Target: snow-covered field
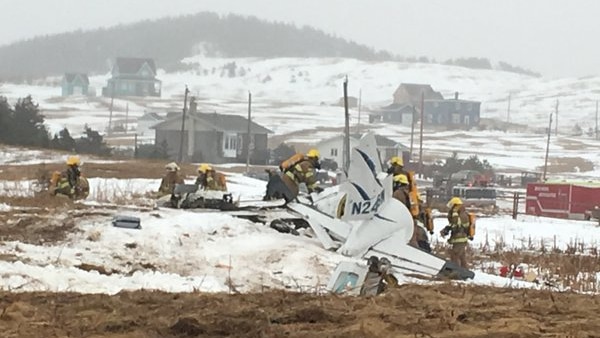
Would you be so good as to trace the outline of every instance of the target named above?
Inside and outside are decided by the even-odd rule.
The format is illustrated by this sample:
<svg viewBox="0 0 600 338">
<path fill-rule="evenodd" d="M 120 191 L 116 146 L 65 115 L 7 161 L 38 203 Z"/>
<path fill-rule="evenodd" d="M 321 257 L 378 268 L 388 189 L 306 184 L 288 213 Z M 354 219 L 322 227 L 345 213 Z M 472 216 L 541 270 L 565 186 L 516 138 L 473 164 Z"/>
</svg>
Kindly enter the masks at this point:
<svg viewBox="0 0 600 338">
<path fill-rule="evenodd" d="M 560 99 L 559 126 L 560 134 L 551 141 L 550 157 L 578 157 L 590 161 L 596 167 L 600 166 L 600 158 L 596 150 L 600 143 L 589 136 L 569 137 L 576 123 L 586 131 L 592 126 L 595 115 L 595 100 L 600 87 L 600 77 L 551 79 L 532 77 L 495 70 L 477 70 L 445 65 L 389 62 L 366 62 L 350 59 L 281 58 L 277 59 L 242 58 L 236 59 L 210 58 L 196 56 L 183 60 L 193 68 L 187 72 L 171 73 L 159 72 L 158 76 L 162 81 L 162 98 L 115 98 L 113 122 L 117 124 L 127 121 L 130 128 L 135 128 L 139 117 L 148 111 L 163 113 L 181 110 L 184 86 L 188 85 L 192 94 L 198 97 L 198 104 L 201 111 L 246 115 L 248 90 L 253 94 L 253 119 L 272 130 L 278 135 L 321 127 L 343 127 L 343 108 L 336 104 L 342 93 L 342 83 L 346 74 L 350 80 L 350 96 L 358 96 L 358 90 L 362 92 L 362 124 L 407 146 L 410 144 L 410 128 L 383 124 L 367 125 L 367 110 L 391 103 L 393 93 L 401 82 L 428 83 L 447 97 L 452 97 L 457 90 L 462 98 L 482 101 L 481 117 L 506 121 L 507 95 L 512 92 L 511 111 L 511 122 L 519 123 L 531 129 L 523 133 L 495 131 L 441 131 L 425 129 L 423 145 L 426 159 L 443 158 L 456 150 L 462 158 L 475 154 L 506 170 L 533 170 L 543 165 L 546 137 L 542 132 L 547 125 L 549 112 L 553 111 L 556 99 Z M 82 119 L 93 128 L 104 131 L 108 123 L 110 98 L 99 97 L 60 97 L 59 81 L 55 78 L 35 85 L 1 84 L 0 94 L 13 100 L 31 93 L 39 104 L 53 133 L 66 126 L 75 134 L 83 132 Z M 330 131 L 295 135 L 287 139 L 312 143 L 336 134 Z M 108 74 L 90 77 L 91 84 L 97 91 L 105 85 Z M 572 168 L 585 177 L 598 177 L 600 172 L 594 168 Z M 224 64 L 236 62 L 236 77 L 230 77 L 222 71 Z M 353 126 L 357 123 L 358 111 L 352 108 Z M 414 145 L 418 148 L 418 136 Z"/>
<path fill-rule="evenodd" d="M 567 136 L 576 122 L 587 130 L 594 114 L 595 96 L 600 88 L 600 77 L 556 79 L 538 78 L 491 70 L 474 70 L 452 66 L 385 62 L 376 63 L 345 59 L 232 59 L 193 57 L 186 60 L 194 70 L 170 74 L 158 72 L 163 84 L 163 99 L 115 99 L 114 121 L 123 122 L 128 108 L 128 122 L 135 128 L 137 118 L 147 111 L 162 112 L 180 110 L 185 84 L 197 96 L 200 110 L 245 115 L 248 90 L 253 92 L 253 120 L 273 130 L 278 135 L 319 127 L 338 127 L 343 125 L 343 109 L 335 104 L 342 95 L 342 79 L 348 74 L 351 96 L 362 90 L 363 111 L 390 103 L 394 91 L 401 82 L 428 83 L 449 98 L 457 90 L 462 98 L 482 101 L 482 117 L 505 120 L 508 93 L 512 93 L 511 121 L 531 127 L 526 133 L 491 131 L 425 131 L 423 145 L 426 159 L 445 158 L 455 150 L 461 158 L 476 154 L 503 171 L 533 170 L 543 164 L 546 136 L 535 131 L 547 125 L 548 113 L 553 109 L 556 99 L 560 100 L 559 130 L 561 134 L 551 142 L 550 159 L 573 158 L 570 172 L 557 172 L 553 179 L 565 176 L 592 179 L 600 178 L 599 142 L 587 136 Z M 91 216 L 77 221 L 76 229 L 64 242 L 40 245 L 5 240 L 0 245 L 0 256 L 17 257 L 16 261 L 0 260 L 0 288 L 21 291 L 44 290 L 110 294 L 126 289 L 154 289 L 170 291 L 225 291 L 231 288 L 242 291 L 256 291 L 266 287 L 315 290 L 326 284 L 336 263 L 347 258 L 326 250 L 314 239 L 281 234 L 267 227 L 221 213 L 176 210 L 132 211 L 132 200 L 158 189 L 159 179 L 91 178 L 90 195 L 85 204 L 99 206 L 110 201 L 122 206 L 113 213 L 140 216 L 143 229 L 131 230 L 111 227 L 109 216 Z M 501 216 L 478 219 L 478 235 L 472 244 L 476 247 L 497 242 L 512 248 L 525 248 L 532 242 L 564 249 L 576 242 L 594 248 L 600 241 L 600 235 L 593 223 L 521 216 L 516 220 Z M 107 127 L 109 99 L 101 97 L 81 97 L 61 98 L 59 86 L 1 84 L 0 94 L 12 100 L 31 94 L 39 104 L 53 133 L 66 126 L 75 133 L 81 132 L 83 120 L 95 129 L 103 130 Z M 0 166 L 63 162 L 64 155 L 49 152 L 4 148 L 0 152 Z M 243 200 L 261 199 L 266 183 L 233 173 L 228 176 L 229 189 Z M 11 181 L 3 179 L 0 170 L 0 196 L 31 196 L 34 190 L 33 181 Z M 406 145 L 410 143 L 410 128 L 377 124 L 372 129 Z M 467 283 L 537 287 L 523 282 L 516 282 L 477 271 L 475 280 Z M 319 131 L 313 134 L 293 135 L 295 139 L 311 143 L 336 133 Z M 221 76 L 221 68 L 228 62 L 237 62 L 236 77 Z M 108 78 L 105 74 L 89 79 L 98 92 Z M 443 219 L 437 219 L 433 241 L 443 241 L 437 233 L 445 225 Z M 9 204 L 0 203 L 0 214 L 16 211 Z M 82 266 L 102 267 L 106 272 L 87 271 Z M 357 111 L 352 109 L 353 125 L 357 122 Z"/>
<path fill-rule="evenodd" d="M 111 211 L 115 214 L 141 217 L 142 229 L 115 228 L 111 224 L 111 216 L 99 215 L 78 219 L 75 230 L 64 242 L 36 245 L 13 241 L 5 241 L 0 244 L 0 257 L 14 257 L 14 260 L 0 261 L 0 289 L 19 291 L 72 291 L 86 293 L 106 293 L 113 294 L 122 290 L 151 289 L 178 292 L 197 290 L 211 292 L 227 291 L 231 288 L 241 292 L 258 291 L 268 288 L 284 288 L 303 291 L 323 290 L 337 262 L 353 259 L 323 249 L 319 241 L 312 238 L 282 234 L 266 226 L 218 212 L 163 209 L 148 211 L 136 211 L 122 201 L 122 208 Z M 503 242 L 506 247 L 524 248 L 529 240 L 563 249 L 576 242 L 584 242 L 591 247 L 600 242 L 600 233 L 592 222 L 570 221 L 524 216 L 515 221 L 507 216 L 478 219 L 478 234 L 472 245 L 478 247 L 487 243 Z M 100 207 L 106 196 L 93 192 L 112 189 L 120 191 L 120 199 L 156 189 L 159 180 L 131 179 L 95 179 L 91 181 L 92 192 L 84 204 Z M 230 190 L 243 199 L 255 199 L 263 194 L 265 182 L 234 174 L 229 174 Z M 476 270 L 476 278 L 468 283 L 486 285 L 539 288 L 537 285 L 511 280 Z M 445 224 L 444 218 L 435 221 L 436 231 L 432 241 L 444 241 L 437 233 Z M 12 208 L 6 204 L 0 204 L 0 213 L 11 212 Z M 425 282 L 407 277 L 400 279 L 405 282 Z"/>
</svg>

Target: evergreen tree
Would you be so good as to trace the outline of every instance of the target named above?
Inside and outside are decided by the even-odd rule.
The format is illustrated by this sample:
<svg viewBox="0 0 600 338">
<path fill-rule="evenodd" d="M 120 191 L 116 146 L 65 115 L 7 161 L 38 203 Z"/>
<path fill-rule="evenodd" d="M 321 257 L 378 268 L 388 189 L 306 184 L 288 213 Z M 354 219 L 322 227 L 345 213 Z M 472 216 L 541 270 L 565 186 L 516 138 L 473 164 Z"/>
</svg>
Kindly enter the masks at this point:
<svg viewBox="0 0 600 338">
<path fill-rule="evenodd" d="M 51 147 L 57 149 L 65 150 L 70 151 L 74 151 L 76 148 L 76 144 L 75 140 L 71 136 L 69 131 L 66 127 L 59 132 L 59 133 L 54 135 L 54 137 L 51 142 Z"/>
<path fill-rule="evenodd" d="M 19 100 L 15 105 L 13 113 L 11 128 L 11 139 L 8 143 L 30 146 L 48 147 L 49 143 L 49 135 L 46 127 L 44 124 L 44 117 L 40 112 L 37 104 L 34 103 L 30 95 L 25 98 Z"/>
</svg>

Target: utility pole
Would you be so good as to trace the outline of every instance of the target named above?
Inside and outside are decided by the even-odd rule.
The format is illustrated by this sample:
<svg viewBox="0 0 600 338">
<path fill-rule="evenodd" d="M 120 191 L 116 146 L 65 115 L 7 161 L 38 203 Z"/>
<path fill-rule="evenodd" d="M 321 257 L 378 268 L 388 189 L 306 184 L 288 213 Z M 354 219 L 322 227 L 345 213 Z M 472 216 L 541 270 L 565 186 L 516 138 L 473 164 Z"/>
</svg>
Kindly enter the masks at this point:
<svg viewBox="0 0 600 338">
<path fill-rule="evenodd" d="M 251 106 L 252 98 L 250 90 L 248 93 L 248 121 L 247 132 L 246 153 L 246 174 L 250 173 L 249 172 L 250 157 L 251 145 Z"/>
<path fill-rule="evenodd" d="M 507 113 L 507 121 L 505 122 L 510 123 L 510 115 L 511 99 L 511 93 L 509 92 L 508 102 Z"/>
<path fill-rule="evenodd" d="M 362 93 L 362 89 L 359 90 L 358 108 L 358 122 L 357 131 L 360 135 L 361 117 L 361 109 Z"/>
<path fill-rule="evenodd" d="M 344 145 L 344 149 L 343 164 L 346 175 L 348 172 L 350 161 L 350 135 L 349 120 L 348 97 L 347 90 L 348 84 L 348 80 L 347 75 L 343 84 L 344 101 L 345 119 Z"/>
<path fill-rule="evenodd" d="M 596 100 L 596 130 L 595 128 L 594 132 L 596 135 L 596 141 L 598 138 L 598 100 Z"/>
<path fill-rule="evenodd" d="M 558 113 L 559 101 L 557 98 L 555 108 L 556 119 L 555 124 L 555 136 L 557 136 L 558 132 Z"/>
<path fill-rule="evenodd" d="M 124 129 L 125 130 L 125 134 L 127 134 L 128 128 L 128 101 L 126 104 L 125 124 Z"/>
<path fill-rule="evenodd" d="M 185 132 L 185 124 L 187 105 L 187 99 L 189 91 L 187 86 L 187 84 L 185 88 L 184 101 L 182 119 L 179 150 L 178 157 L 178 162 L 181 163 L 183 162 L 183 148 Z"/>
<path fill-rule="evenodd" d="M 109 117 L 108 130 L 107 132 L 109 136 L 112 134 L 112 118 L 113 114 L 114 94 L 114 81 L 111 81 L 111 98 L 109 112 Z"/>
<path fill-rule="evenodd" d="M 549 150 L 550 139 L 551 133 L 552 117 L 552 113 L 550 114 L 549 123 L 547 139 L 547 142 L 544 167 L 543 177 L 543 181 L 545 182 L 547 178 L 547 169 Z"/>
<path fill-rule="evenodd" d="M 420 136 L 419 157 L 419 166 L 418 170 L 419 174 L 419 177 L 422 177 L 423 171 L 423 142 L 424 120 L 424 92 L 422 92 L 421 95 L 421 102 L 420 123 Z"/>
<path fill-rule="evenodd" d="M 411 161 L 413 157 L 413 151 L 414 137 L 415 121 L 416 117 L 416 113 L 415 108 L 411 105 L 412 112 L 411 123 L 410 145 L 410 149 L 409 151 Z"/>
</svg>

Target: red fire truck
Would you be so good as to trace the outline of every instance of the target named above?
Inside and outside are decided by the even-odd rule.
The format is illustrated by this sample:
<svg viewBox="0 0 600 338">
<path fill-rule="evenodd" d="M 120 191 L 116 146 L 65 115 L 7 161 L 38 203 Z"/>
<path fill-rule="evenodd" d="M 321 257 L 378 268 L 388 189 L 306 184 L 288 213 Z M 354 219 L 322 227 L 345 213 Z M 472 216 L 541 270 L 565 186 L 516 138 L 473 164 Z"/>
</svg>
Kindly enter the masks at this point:
<svg viewBox="0 0 600 338">
<path fill-rule="evenodd" d="M 567 182 L 547 183 L 530 183 L 527 185 L 526 206 L 526 214 L 559 218 L 578 219 L 584 219 L 589 218 L 590 211 L 600 207 L 600 184 L 596 183 L 579 183 Z"/>
</svg>

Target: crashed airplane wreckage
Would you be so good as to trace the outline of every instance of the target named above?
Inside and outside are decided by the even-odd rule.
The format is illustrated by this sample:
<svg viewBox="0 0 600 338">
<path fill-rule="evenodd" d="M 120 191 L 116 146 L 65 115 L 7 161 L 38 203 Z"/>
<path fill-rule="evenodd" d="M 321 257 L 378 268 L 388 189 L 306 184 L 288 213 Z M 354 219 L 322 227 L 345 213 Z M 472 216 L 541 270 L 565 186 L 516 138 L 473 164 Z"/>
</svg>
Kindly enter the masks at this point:
<svg viewBox="0 0 600 338">
<path fill-rule="evenodd" d="M 181 186 L 178 191 L 183 197 L 175 202 L 174 207 L 185 208 L 213 208 L 223 210 L 232 215 L 265 223 L 283 232 L 295 232 L 293 228 L 286 230 L 284 224 L 305 224 L 312 229 L 316 237 L 326 250 L 335 250 L 344 256 L 367 259 L 372 256 L 388 258 L 396 272 L 430 277 L 445 276 L 461 279 L 474 278 L 474 272 L 462 268 L 453 263 L 409 245 L 414 230 L 412 214 L 402 203 L 392 197 L 392 177 L 383 172 L 373 133 L 367 134 L 360 141 L 359 146 L 353 149 L 347 179 L 337 186 L 326 188 L 321 193 L 308 196 L 298 196 L 297 201 L 286 204 L 282 201 L 268 201 L 245 205 L 232 199 L 232 195 L 221 192 L 191 191 L 196 188 Z"/>
</svg>

